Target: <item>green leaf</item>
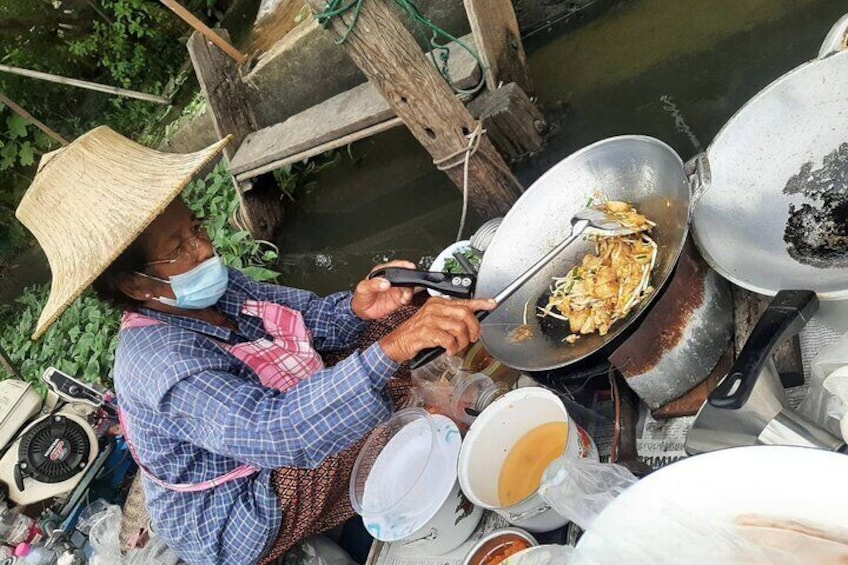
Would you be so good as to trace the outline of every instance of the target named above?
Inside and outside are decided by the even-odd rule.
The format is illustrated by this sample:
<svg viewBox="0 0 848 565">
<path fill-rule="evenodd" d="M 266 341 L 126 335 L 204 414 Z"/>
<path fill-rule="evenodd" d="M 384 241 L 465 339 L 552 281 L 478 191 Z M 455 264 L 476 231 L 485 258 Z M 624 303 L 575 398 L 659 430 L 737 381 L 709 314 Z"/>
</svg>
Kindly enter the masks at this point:
<svg viewBox="0 0 848 565">
<path fill-rule="evenodd" d="M 280 275 L 280 273 L 273 270 L 262 267 L 254 266 L 248 266 L 240 270 L 257 281 L 264 282 L 275 281 Z"/>
<path fill-rule="evenodd" d="M 11 143 L 0 149 L 0 170 L 5 170 L 14 166 L 17 160 L 18 144 Z"/>
<path fill-rule="evenodd" d="M 9 135 L 12 139 L 16 138 L 23 138 L 27 136 L 27 129 L 28 121 L 17 114 L 13 114 L 8 116 L 6 121 Z"/>
<path fill-rule="evenodd" d="M 34 162 L 34 153 L 31 145 L 29 141 L 25 141 L 20 147 L 18 153 L 19 161 L 22 166 L 31 166 Z"/>
</svg>

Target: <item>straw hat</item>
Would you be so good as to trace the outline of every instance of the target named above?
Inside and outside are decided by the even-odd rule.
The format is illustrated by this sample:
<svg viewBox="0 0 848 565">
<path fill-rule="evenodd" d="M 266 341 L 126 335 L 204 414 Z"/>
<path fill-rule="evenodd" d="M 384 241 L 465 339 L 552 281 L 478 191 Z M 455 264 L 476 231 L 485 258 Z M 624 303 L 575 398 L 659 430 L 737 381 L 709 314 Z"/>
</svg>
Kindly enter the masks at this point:
<svg viewBox="0 0 848 565">
<path fill-rule="evenodd" d="M 34 235 L 48 258 L 52 274 L 50 294 L 32 337 L 38 339 L 67 308 L 140 234 L 178 195 L 199 171 L 221 152 L 229 137 L 199 152 L 188 154 L 169 154 L 149 149 L 126 138 L 103 125 L 83 135 L 67 146 L 43 156 L 36 176 L 17 209 L 16 216 Z"/>
</svg>

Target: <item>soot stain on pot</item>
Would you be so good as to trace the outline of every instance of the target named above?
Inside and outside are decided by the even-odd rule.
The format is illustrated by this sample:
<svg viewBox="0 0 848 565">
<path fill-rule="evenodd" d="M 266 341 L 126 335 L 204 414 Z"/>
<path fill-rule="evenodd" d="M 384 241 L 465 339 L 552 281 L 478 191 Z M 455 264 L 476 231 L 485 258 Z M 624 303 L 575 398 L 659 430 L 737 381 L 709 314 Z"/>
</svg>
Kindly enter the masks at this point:
<svg viewBox="0 0 848 565">
<path fill-rule="evenodd" d="M 622 357 L 626 357 L 618 368 L 627 379 L 646 374 L 659 364 L 665 354 L 674 349 L 682 340 L 689 324 L 696 312 L 704 303 L 706 295 L 705 282 L 702 270 L 692 256 L 690 251 L 683 251 L 678 268 L 678 276 L 688 281 L 688 284 L 670 285 L 657 306 L 649 312 L 642 324 L 650 326 L 649 332 L 658 328 L 658 340 L 653 347 L 642 347 L 643 343 L 628 348 L 626 343 L 613 354 L 612 360 L 615 364 Z M 691 245 L 691 241 L 687 241 L 687 248 Z"/>
<path fill-rule="evenodd" d="M 797 174 L 790 178 L 782 191 L 787 195 L 802 195 L 812 202 L 798 205 L 790 204 L 789 216 L 784 233 L 784 238 L 789 255 L 800 263 L 820 268 L 835 268 L 848 267 L 848 143 L 842 143 L 838 148 L 824 157 L 821 168 L 813 169 L 813 162 L 806 162 Z"/>
</svg>

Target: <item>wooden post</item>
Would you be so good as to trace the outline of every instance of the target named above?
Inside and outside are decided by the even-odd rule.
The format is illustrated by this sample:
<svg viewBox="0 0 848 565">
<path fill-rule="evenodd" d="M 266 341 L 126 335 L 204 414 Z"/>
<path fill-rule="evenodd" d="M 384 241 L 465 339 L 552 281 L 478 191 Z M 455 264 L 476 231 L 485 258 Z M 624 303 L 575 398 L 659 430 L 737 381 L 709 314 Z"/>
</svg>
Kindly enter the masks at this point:
<svg viewBox="0 0 848 565">
<path fill-rule="evenodd" d="M 246 136 L 257 129 L 256 119 L 249 103 L 244 82 L 240 78 L 237 65 L 202 35 L 195 31 L 189 39 L 187 46 L 201 89 L 207 101 L 217 137 L 221 139 L 229 134 L 233 136 L 233 140 L 224 150 L 225 157 L 230 161 Z M 241 210 L 239 215 L 240 223 L 257 239 L 269 239 L 281 222 L 283 210 L 280 201 L 280 192 L 270 183 L 255 183 L 248 181 L 236 184 Z M 230 39 L 226 30 L 215 30 L 226 42 Z"/>
<path fill-rule="evenodd" d="M 246 136 L 258 129 L 253 111 L 248 102 L 245 85 L 241 79 L 236 64 L 210 43 L 205 36 L 198 32 L 193 32 L 187 43 L 187 48 L 203 94 L 207 101 L 216 133 L 220 140 L 228 134 L 233 136 L 233 140 L 224 150 L 225 156 L 230 160 Z M 216 36 L 228 41 L 229 36 L 226 30 L 217 30 Z"/>
<path fill-rule="evenodd" d="M 66 85 L 91 90 L 162 104 L 170 104 L 170 100 L 166 97 L 139 92 L 82 80 L 69 78 L 33 70 L 19 68 L 0 64 L 0 71 L 9 72 L 9 73 Z"/>
<path fill-rule="evenodd" d="M 514 83 L 510 83 L 494 91 L 486 91 L 469 103 L 468 108 L 472 115 L 481 120 L 491 141 L 505 159 L 509 161 L 516 161 L 537 151 L 542 147 L 544 140 L 543 133 L 548 129 L 544 116 L 519 86 Z"/>
<path fill-rule="evenodd" d="M 343 45 L 354 62 L 381 93 L 417 139 L 437 161 L 461 152 L 468 147 L 468 134 L 475 130 L 476 122 L 445 81 L 427 59 L 412 36 L 395 15 L 385 0 L 368 0 L 362 3 L 355 26 Z M 470 158 L 468 195 L 469 201 L 485 219 L 502 215 L 508 210 L 520 194 L 521 186 L 488 138 L 484 135 L 475 154 Z M 350 10 L 342 16 L 334 19 L 331 25 L 336 34 L 343 37 L 354 16 L 354 11 Z M 463 167 L 459 165 L 445 172 L 458 187 L 463 187 Z M 326 6 L 326 0 L 306 0 L 314 13 L 319 14 Z"/>
<path fill-rule="evenodd" d="M 25 119 L 31 122 L 47 135 L 64 146 L 68 145 L 68 141 L 64 139 L 61 135 L 56 132 L 37 119 L 2 93 L 0 93 L 0 102 Z"/>
<path fill-rule="evenodd" d="M 241 65 L 247 61 L 247 57 L 230 44 L 228 39 L 224 40 L 222 36 L 216 33 L 175 0 L 160 0 L 163 4 L 197 31 L 203 35 L 236 62 Z"/>
<path fill-rule="evenodd" d="M 502 83 L 516 83 L 527 95 L 533 95 L 534 89 L 528 67 L 526 54 L 524 50 L 512 0 L 464 0 L 465 8 L 478 50 L 479 55 L 485 67 L 487 88 L 492 92 Z"/>
</svg>

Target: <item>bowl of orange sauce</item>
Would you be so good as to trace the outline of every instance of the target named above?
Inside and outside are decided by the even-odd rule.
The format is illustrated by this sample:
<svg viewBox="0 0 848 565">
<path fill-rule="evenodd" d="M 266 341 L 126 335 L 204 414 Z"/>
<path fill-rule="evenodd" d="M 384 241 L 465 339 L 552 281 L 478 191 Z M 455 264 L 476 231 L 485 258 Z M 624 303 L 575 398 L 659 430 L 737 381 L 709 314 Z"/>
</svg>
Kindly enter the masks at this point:
<svg viewBox="0 0 848 565">
<path fill-rule="evenodd" d="M 469 428 L 461 447 L 458 468 L 459 481 L 463 492 L 475 505 L 497 512 L 512 525 L 533 532 L 552 531 L 566 524 L 568 520 L 554 511 L 541 497 L 539 490 L 544 473 L 550 464 L 557 459 L 589 458 L 598 461 L 597 449 L 589 435 L 571 419 L 563 403 L 553 392 L 537 387 L 527 387 L 508 392 L 486 407 Z"/>
<path fill-rule="evenodd" d="M 474 545 L 464 560 L 462 565 L 498 565 L 513 555 L 532 547 L 537 546 L 537 541 L 528 532 L 518 528 L 504 528 L 491 532 Z"/>
</svg>

